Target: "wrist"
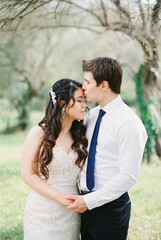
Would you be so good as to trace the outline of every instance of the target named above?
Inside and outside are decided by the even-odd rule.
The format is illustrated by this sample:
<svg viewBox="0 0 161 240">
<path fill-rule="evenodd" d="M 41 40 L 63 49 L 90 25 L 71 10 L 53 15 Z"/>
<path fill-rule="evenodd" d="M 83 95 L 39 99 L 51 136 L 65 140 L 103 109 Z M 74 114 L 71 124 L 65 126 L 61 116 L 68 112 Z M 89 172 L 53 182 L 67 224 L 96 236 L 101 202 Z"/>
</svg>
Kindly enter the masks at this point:
<svg viewBox="0 0 161 240">
<path fill-rule="evenodd" d="M 53 196 L 53 200 L 57 201 L 58 203 L 62 194 L 61 192 L 57 191 L 56 190 Z"/>
</svg>

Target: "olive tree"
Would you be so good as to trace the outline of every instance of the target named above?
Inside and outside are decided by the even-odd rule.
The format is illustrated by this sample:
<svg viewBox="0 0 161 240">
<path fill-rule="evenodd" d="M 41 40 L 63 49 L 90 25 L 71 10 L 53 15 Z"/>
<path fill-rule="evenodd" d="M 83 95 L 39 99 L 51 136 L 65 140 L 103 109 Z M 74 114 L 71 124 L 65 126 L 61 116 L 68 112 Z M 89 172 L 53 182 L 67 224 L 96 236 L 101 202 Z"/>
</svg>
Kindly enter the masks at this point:
<svg viewBox="0 0 161 240">
<path fill-rule="evenodd" d="M 149 126 L 154 130 L 155 136 L 155 144 L 158 155 L 161 156 L 161 142 L 160 133 L 161 125 L 160 121 L 161 113 L 161 88 L 159 66 L 159 51 L 161 23 L 161 0 L 134 0 L 130 1 L 126 0 L 84 0 L 82 1 L 74 0 L 20 0 L 22 1 L 14 0 L 10 1 L 0 2 L 1 14 L 0 24 L 2 32 L 11 32 L 13 37 L 18 30 L 21 31 L 27 29 L 24 26 L 25 21 L 29 22 L 28 27 L 32 32 L 41 29 L 53 29 L 58 27 L 67 28 L 73 28 L 84 29 L 101 34 L 108 31 L 121 32 L 127 35 L 138 42 L 144 54 L 144 61 L 139 71 L 140 81 L 136 83 L 141 85 L 141 90 L 138 94 L 143 94 L 142 100 L 146 103 L 141 105 L 146 107 L 147 111 L 153 118 Z M 34 13 L 37 17 L 37 21 L 32 22 L 30 19 Z M 145 110 L 140 107 L 141 111 Z"/>
</svg>

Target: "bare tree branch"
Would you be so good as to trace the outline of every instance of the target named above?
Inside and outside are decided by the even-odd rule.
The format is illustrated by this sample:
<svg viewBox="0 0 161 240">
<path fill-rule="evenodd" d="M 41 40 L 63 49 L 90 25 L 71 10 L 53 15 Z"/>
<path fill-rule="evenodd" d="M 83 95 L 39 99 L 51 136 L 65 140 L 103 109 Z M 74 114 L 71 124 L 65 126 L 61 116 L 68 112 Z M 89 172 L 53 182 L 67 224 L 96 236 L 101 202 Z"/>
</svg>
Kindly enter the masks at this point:
<svg viewBox="0 0 161 240">
<path fill-rule="evenodd" d="M 144 30 L 146 26 L 145 15 L 142 5 L 141 0 L 138 0 L 139 10 L 140 8 L 140 13 L 142 20 L 142 30 Z"/>
<path fill-rule="evenodd" d="M 67 16 L 67 10 L 66 6 L 71 7 L 69 6 L 74 6 L 74 11 L 78 16 L 78 11 L 82 11 L 80 14 L 84 12 L 93 16 L 97 20 L 100 25 L 93 26 L 88 23 L 85 25 L 79 21 L 78 25 L 74 24 L 65 24 L 58 22 L 54 24 L 41 26 L 31 26 L 30 29 L 33 30 L 37 29 L 37 30 L 53 28 L 71 28 L 84 29 L 92 31 L 100 34 L 103 33 L 103 28 L 106 32 L 108 30 L 119 31 L 124 33 L 139 41 L 144 49 L 144 51 L 149 52 L 150 59 L 152 56 L 152 45 L 150 48 L 150 40 L 152 43 L 152 40 L 148 34 L 144 34 L 146 31 L 146 15 L 144 12 L 143 6 L 141 0 L 137 0 L 137 2 L 140 12 L 139 16 L 141 17 L 142 21 L 141 27 L 138 22 L 137 26 L 133 21 L 132 14 L 136 12 L 134 8 L 130 13 L 127 8 L 122 6 L 120 0 L 111 0 L 111 1 L 117 9 L 120 14 L 120 19 L 118 16 L 118 19 L 109 21 L 107 18 L 107 8 L 104 0 L 99 0 L 100 2 L 97 9 L 93 9 L 87 6 L 81 5 L 76 2 L 77 1 L 71 0 L 55 0 L 56 6 L 54 4 L 55 18 L 57 17 L 57 10 L 60 9 L 59 14 L 60 21 L 62 18 L 63 11 L 66 11 Z M 50 0 L 45 0 L 41 1 L 35 0 L 23 1 L 23 5 L 25 2 L 25 8 L 24 8 L 12 18 L 7 18 L 7 20 L 12 20 L 16 18 L 20 21 L 17 24 L 16 28 L 10 29 L 14 32 L 13 35 L 14 36 L 17 29 L 21 22 L 22 18 L 31 13 L 42 6 L 52 1 Z M 153 26 L 157 20 L 158 23 L 159 15 L 159 11 L 161 7 L 161 0 L 157 0 L 153 8 L 152 20 Z M 61 9 L 61 4 L 68 4 L 64 5 Z M 108 6 L 108 10 L 112 11 Z M 99 27 L 102 31 L 98 30 Z M 138 35 L 138 30 L 140 31 Z M 71 17 L 72 11 L 70 15 Z"/>
<path fill-rule="evenodd" d="M 55 16 L 55 20 L 56 18 L 56 16 L 57 10 L 60 4 L 61 0 L 59 0 L 55 8 L 54 14 Z"/>
<path fill-rule="evenodd" d="M 103 12 L 104 17 L 104 21 L 106 25 L 107 26 L 108 26 L 108 22 L 106 10 L 103 0 L 99 0 L 101 1 L 101 5 Z"/>
<path fill-rule="evenodd" d="M 68 28 L 83 29 L 88 30 L 95 33 L 100 34 L 104 33 L 102 32 L 104 31 L 98 31 L 95 29 L 91 27 L 93 26 L 92 24 L 90 28 L 89 25 L 85 26 L 72 25 L 68 24 L 61 24 L 59 25 L 48 25 L 37 27 L 38 26 L 33 26 L 29 29 L 33 30 L 37 30 L 35 29 L 40 30 L 47 29 L 62 28 Z M 96 26 L 98 27 L 101 27 L 101 25 Z M 95 28 L 96 25 L 94 25 Z"/>
<path fill-rule="evenodd" d="M 161 8 L 161 0 L 157 0 L 156 3 L 153 8 L 152 17 L 152 25 L 158 23 L 159 21 L 159 15 Z"/>
<path fill-rule="evenodd" d="M 71 5 L 75 6 L 77 8 L 81 9 L 86 12 L 90 13 L 92 15 L 97 18 L 97 20 L 102 24 L 100 25 L 105 26 L 105 24 L 101 18 L 100 16 L 99 16 L 95 13 L 89 9 L 86 8 L 77 4 L 72 1 L 66 0 L 62 0 L 62 1 L 70 4 Z"/>
<path fill-rule="evenodd" d="M 14 20 L 15 19 L 18 17 L 29 8 L 29 6 L 36 0 L 31 0 L 26 6 L 25 8 L 21 10 L 18 14 L 14 16 Z M 21 15 L 21 17 L 22 17 L 22 16 Z"/>
<path fill-rule="evenodd" d="M 35 0 L 31 0 L 33 1 L 30 1 L 26 7 L 20 12 L 18 13 L 14 16 L 10 18 L 10 17 L 3 19 L 0 20 L 0 23 L 2 23 L 1 28 L 3 29 L 4 27 L 7 23 L 10 24 L 16 19 L 19 18 L 21 18 L 21 20 L 26 16 L 33 12 L 37 9 L 43 6 L 44 5 L 45 5 L 50 2 L 52 1 L 50 0 L 49 0 L 38 5 L 34 7 L 32 7 L 34 8 L 28 11 L 29 12 L 24 13 L 30 6 L 31 4 L 35 2 L 36 3 L 37 1 L 37 0 L 35 1 Z M 22 14 L 23 13 L 25 14 Z"/>
<path fill-rule="evenodd" d="M 121 0 L 114 0 L 111 2 L 113 2 L 119 11 L 121 16 L 122 14 L 122 13 L 126 16 L 130 23 L 131 21 L 130 13 L 125 9 L 121 6 L 120 1 Z"/>
<path fill-rule="evenodd" d="M 1 19 L 0 22 L 4 22 L 4 25 L 1 26 L 3 27 L 6 23 L 10 22 L 10 23 L 15 19 L 20 16 L 23 12 L 25 12 L 34 1 L 34 0 L 30 1 L 29 4 L 28 2 L 23 2 L 22 4 L 24 5 L 26 3 L 28 3 L 26 6 L 25 8 L 24 8 L 13 17 L 9 17 L 4 19 Z M 15 6 L 14 3 L 11 9 L 9 5 L 8 7 L 9 15 L 10 15 Z M 18 5 L 17 3 L 17 9 L 18 7 L 19 3 Z"/>
<path fill-rule="evenodd" d="M 17 25 L 16 26 L 16 27 L 13 32 L 11 40 L 11 46 L 13 44 L 13 40 L 16 32 L 21 22 L 22 18 L 19 17 L 19 20 Z"/>
<path fill-rule="evenodd" d="M 136 28 L 137 26 L 132 23 L 132 19 L 130 15 L 130 12 L 121 6 L 120 1 L 121 0 L 111 0 L 111 2 L 115 5 L 118 10 L 120 14 L 120 19 L 114 20 L 116 21 L 109 22 L 110 29 L 115 31 L 119 31 L 124 33 L 133 38 L 135 38 L 140 41 L 139 37 L 136 32 Z"/>
<path fill-rule="evenodd" d="M 33 9 L 21 16 L 22 18 L 28 15 L 36 10 L 41 7 L 45 5 L 50 2 L 52 1 L 50 0 L 49 0 L 45 2 L 40 4 L 40 5 L 34 7 Z"/>
</svg>

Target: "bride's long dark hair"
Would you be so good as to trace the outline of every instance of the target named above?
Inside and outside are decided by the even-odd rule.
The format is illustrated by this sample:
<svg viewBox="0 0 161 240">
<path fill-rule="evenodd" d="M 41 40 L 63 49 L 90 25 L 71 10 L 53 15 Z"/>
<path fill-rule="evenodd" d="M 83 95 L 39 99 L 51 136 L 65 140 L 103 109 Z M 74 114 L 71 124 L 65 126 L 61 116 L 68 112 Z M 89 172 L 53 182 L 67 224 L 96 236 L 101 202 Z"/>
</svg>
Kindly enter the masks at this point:
<svg viewBox="0 0 161 240">
<path fill-rule="evenodd" d="M 49 173 L 47 165 L 51 162 L 53 154 L 51 149 L 54 147 L 56 139 L 57 139 L 62 129 L 62 109 L 67 106 L 71 98 L 73 101 L 73 106 L 75 102 L 74 93 L 77 89 L 82 87 L 81 83 L 74 80 L 68 79 L 61 79 L 52 86 L 52 90 L 55 94 L 55 103 L 53 103 L 52 98 L 52 94 L 49 92 L 50 98 L 46 111 L 45 115 L 39 125 L 44 131 L 44 136 L 41 145 L 41 150 L 38 158 L 39 170 L 41 175 L 43 175 L 46 180 L 49 178 Z M 82 120 L 75 120 L 72 124 L 70 131 L 72 135 L 74 141 L 72 145 L 72 149 L 76 151 L 78 155 L 75 163 L 81 170 L 83 166 L 87 155 L 87 148 L 88 142 L 85 136 L 86 129 L 84 125 Z"/>
</svg>

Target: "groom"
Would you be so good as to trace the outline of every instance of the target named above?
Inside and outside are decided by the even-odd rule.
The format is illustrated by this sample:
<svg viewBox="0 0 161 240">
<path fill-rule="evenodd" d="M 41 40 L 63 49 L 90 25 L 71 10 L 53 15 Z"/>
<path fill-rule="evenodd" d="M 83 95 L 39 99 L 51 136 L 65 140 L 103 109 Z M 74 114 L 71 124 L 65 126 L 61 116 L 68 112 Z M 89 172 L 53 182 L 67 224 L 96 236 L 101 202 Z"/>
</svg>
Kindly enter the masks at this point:
<svg viewBox="0 0 161 240">
<path fill-rule="evenodd" d="M 82 65 L 85 77 L 83 88 L 87 101 L 92 102 L 98 102 L 99 105 L 91 110 L 88 115 L 86 121 L 87 130 L 86 135 L 89 142 L 88 151 L 89 155 L 81 174 L 80 182 L 81 196 L 74 196 L 70 195 L 69 198 L 73 199 L 73 203 L 68 206 L 68 209 L 82 213 L 81 238 L 83 240 L 125 240 L 127 237 L 131 207 L 131 203 L 127 192 L 137 181 L 147 136 L 146 131 L 140 119 L 122 100 L 120 96 L 120 91 L 122 79 L 122 71 L 120 63 L 112 58 L 104 57 L 99 57 L 87 61 L 83 61 Z"/>
</svg>

